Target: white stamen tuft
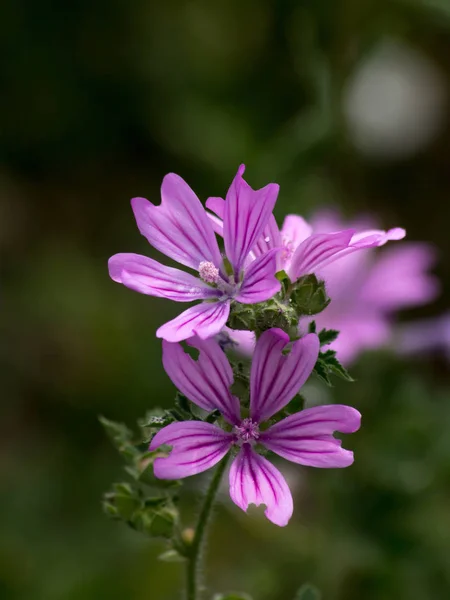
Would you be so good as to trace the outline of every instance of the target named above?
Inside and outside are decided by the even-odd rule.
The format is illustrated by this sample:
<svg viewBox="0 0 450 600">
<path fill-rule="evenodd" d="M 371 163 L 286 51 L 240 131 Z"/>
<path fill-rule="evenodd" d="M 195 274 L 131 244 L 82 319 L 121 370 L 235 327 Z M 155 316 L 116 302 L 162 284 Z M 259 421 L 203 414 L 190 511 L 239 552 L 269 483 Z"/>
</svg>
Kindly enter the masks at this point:
<svg viewBox="0 0 450 600">
<path fill-rule="evenodd" d="M 199 265 L 199 274 L 201 279 L 205 282 L 211 284 L 216 284 L 219 279 L 219 269 L 215 267 L 213 263 L 206 261 L 202 261 Z"/>
</svg>

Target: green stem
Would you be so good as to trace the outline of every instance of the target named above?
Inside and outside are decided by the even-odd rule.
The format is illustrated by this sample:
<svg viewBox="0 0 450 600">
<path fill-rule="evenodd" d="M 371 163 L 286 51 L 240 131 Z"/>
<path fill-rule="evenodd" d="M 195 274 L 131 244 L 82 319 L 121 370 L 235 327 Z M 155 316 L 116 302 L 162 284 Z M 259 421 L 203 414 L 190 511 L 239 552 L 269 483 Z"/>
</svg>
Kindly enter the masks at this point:
<svg viewBox="0 0 450 600">
<path fill-rule="evenodd" d="M 200 578 L 201 573 L 200 564 L 201 554 L 206 531 L 211 515 L 211 510 L 224 472 L 228 462 L 229 454 L 218 464 L 212 477 L 206 493 L 197 524 L 193 540 L 189 550 L 187 566 L 187 587 L 186 600 L 200 600 L 199 592 L 201 583 Z"/>
</svg>

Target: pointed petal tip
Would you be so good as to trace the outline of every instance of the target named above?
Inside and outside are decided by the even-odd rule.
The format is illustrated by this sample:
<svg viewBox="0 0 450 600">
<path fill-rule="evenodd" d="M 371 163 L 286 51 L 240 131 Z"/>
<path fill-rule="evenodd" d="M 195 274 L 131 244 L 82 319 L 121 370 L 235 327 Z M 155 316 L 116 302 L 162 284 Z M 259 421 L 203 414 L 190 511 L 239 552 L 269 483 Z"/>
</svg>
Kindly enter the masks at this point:
<svg viewBox="0 0 450 600">
<path fill-rule="evenodd" d="M 165 371 L 175 386 L 181 393 L 198 406 L 208 411 L 219 410 L 226 420 L 233 425 L 240 424 L 240 407 L 238 398 L 230 393 L 230 387 L 234 381 L 233 371 L 226 355 L 215 339 L 211 337 L 203 340 L 198 336 L 190 336 L 187 340 L 187 345 L 198 350 L 198 355 L 195 359 L 187 352 L 181 344 L 163 341 L 162 363 Z"/>
<path fill-rule="evenodd" d="M 130 201 L 133 211 L 138 210 L 144 208 L 149 205 L 153 205 L 150 201 L 143 197 L 133 197 Z"/>
</svg>

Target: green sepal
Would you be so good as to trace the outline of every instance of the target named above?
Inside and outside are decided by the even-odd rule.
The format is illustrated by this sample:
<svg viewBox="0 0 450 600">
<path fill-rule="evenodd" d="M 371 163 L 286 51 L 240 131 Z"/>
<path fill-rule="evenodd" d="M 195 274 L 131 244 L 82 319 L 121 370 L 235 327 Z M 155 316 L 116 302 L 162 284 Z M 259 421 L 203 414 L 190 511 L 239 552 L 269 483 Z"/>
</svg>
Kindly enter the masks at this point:
<svg viewBox="0 0 450 600">
<path fill-rule="evenodd" d="M 324 282 L 320 280 L 313 274 L 309 274 L 301 277 L 296 283 L 290 297 L 292 304 L 296 311 L 298 316 L 309 316 L 317 314 L 323 311 L 329 304 L 331 300 L 327 294 Z"/>
<path fill-rule="evenodd" d="M 157 509 L 153 509 L 153 507 L 145 507 L 145 509 L 139 512 L 136 518 L 136 529 L 151 537 L 160 537 L 166 539 L 170 539 L 173 537 L 178 518 L 178 514 L 174 507 L 168 506 L 167 505 Z"/>
<path fill-rule="evenodd" d="M 276 272 L 275 277 L 280 281 L 281 285 L 281 294 L 283 298 L 287 295 L 289 288 L 291 284 L 290 278 L 284 270 L 283 270 Z"/>
<path fill-rule="evenodd" d="M 229 318 L 226 325 L 232 329 L 254 331 L 257 338 L 266 330 L 275 327 L 280 328 L 285 331 L 294 336 L 297 334 L 298 322 L 298 316 L 296 310 L 291 301 L 283 301 L 278 295 L 267 302 L 248 305 L 237 303 L 232 304 Z"/>
<path fill-rule="evenodd" d="M 232 303 L 231 309 L 227 324 L 229 328 L 237 330 L 245 330 L 254 331 L 256 327 L 256 305 L 249 305 L 238 303 Z"/>
<path fill-rule="evenodd" d="M 133 514 L 139 509 L 141 502 L 131 485 L 127 483 L 118 483 L 113 485 L 113 490 L 104 494 L 102 503 L 104 512 L 110 517 L 115 519 L 127 521 L 132 518 Z"/>
<path fill-rule="evenodd" d="M 285 280 L 289 281 L 289 277 L 285 271 L 283 270 L 279 270 L 275 275 L 275 276 L 280 282 L 287 281 Z"/>
<path fill-rule="evenodd" d="M 317 588 L 309 584 L 304 584 L 298 591 L 294 599 L 295 600 L 321 600 L 321 594 Z"/>
</svg>

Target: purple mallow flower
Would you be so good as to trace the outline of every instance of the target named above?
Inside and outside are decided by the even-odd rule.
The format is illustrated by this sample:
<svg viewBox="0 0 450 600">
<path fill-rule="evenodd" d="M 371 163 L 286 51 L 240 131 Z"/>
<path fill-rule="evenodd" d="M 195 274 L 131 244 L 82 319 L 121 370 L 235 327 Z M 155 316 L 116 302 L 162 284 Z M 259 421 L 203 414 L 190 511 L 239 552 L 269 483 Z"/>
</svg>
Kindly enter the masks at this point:
<svg viewBox="0 0 450 600">
<path fill-rule="evenodd" d="M 328 293 L 332 300 L 329 306 L 321 313 L 314 317 L 318 328 L 328 328 L 340 330 L 339 338 L 330 346 L 337 351 L 339 359 L 346 364 L 350 363 L 364 350 L 377 348 L 393 341 L 393 316 L 397 311 L 429 302 L 437 295 L 439 287 L 437 279 L 428 272 L 436 259 L 436 252 L 430 244 L 417 242 L 409 242 L 398 246 L 383 249 L 380 253 L 360 253 L 343 258 L 338 264 L 320 269 L 318 273 L 326 282 Z M 334 230 L 344 225 L 338 214 L 333 211 L 321 211 L 311 221 L 315 231 L 325 232 Z"/>
<path fill-rule="evenodd" d="M 432 354 L 438 352 L 442 352 L 447 359 L 450 360 L 450 311 L 441 315 L 404 324 L 398 328 L 395 334 L 395 346 L 399 353 L 406 356 L 426 354 Z"/>
<path fill-rule="evenodd" d="M 197 337 L 188 340 L 188 344 L 199 350 L 199 356 L 197 361 L 184 352 L 180 344 L 163 342 L 163 362 L 166 372 L 180 391 L 195 404 L 208 411 L 219 409 L 226 424 L 226 429 L 203 421 L 192 421 L 173 423 L 160 430 L 151 441 L 150 450 L 155 450 L 164 444 L 173 447 L 168 457 L 155 458 L 154 475 L 162 479 L 179 479 L 210 469 L 230 451 L 237 451 L 229 473 L 230 493 L 232 500 L 245 511 L 250 504 L 266 505 L 265 516 L 275 524 L 285 527 L 293 512 L 292 495 L 282 473 L 258 451 L 265 448 L 290 461 L 304 465 L 325 468 L 348 467 L 353 461 L 353 452 L 341 448 L 341 441 L 333 437 L 333 432 L 352 433 L 360 427 L 360 413 L 351 407 L 340 405 L 322 406 L 306 409 L 270 425 L 270 419 L 288 404 L 308 378 L 316 362 L 319 351 L 318 335 L 309 334 L 291 344 L 288 354 L 289 336 L 280 329 L 270 329 L 263 333 L 256 344 L 250 375 L 250 404 L 248 416 L 242 415 L 239 400 L 229 391 L 233 381 L 233 372 L 225 354 L 214 339 L 202 340 Z"/>
<path fill-rule="evenodd" d="M 113 280 L 141 293 L 182 302 L 201 301 L 158 329 L 157 336 L 172 342 L 180 341 L 195 335 L 205 339 L 218 333 L 227 321 L 232 300 L 246 304 L 251 304 L 267 300 L 280 290 L 280 282 L 275 278 L 277 249 L 273 248 L 266 254 L 250 258 L 251 249 L 260 237 L 268 222 L 277 199 L 279 186 L 271 183 L 259 190 L 253 190 L 242 177 L 245 167 L 241 165 L 228 191 L 224 205 L 223 224 L 224 245 L 227 261 L 222 257 L 213 228 L 213 222 L 204 209 L 199 199 L 185 181 L 175 174 L 166 174 L 161 187 L 161 206 L 156 206 L 144 198 L 133 198 L 132 205 L 139 230 L 156 249 L 181 264 L 195 271 L 195 275 L 162 264 L 150 258 L 135 254 L 117 254 L 109 259 L 109 272 Z"/>
</svg>

